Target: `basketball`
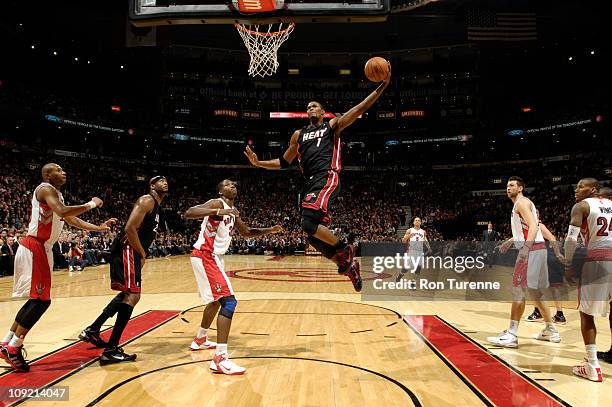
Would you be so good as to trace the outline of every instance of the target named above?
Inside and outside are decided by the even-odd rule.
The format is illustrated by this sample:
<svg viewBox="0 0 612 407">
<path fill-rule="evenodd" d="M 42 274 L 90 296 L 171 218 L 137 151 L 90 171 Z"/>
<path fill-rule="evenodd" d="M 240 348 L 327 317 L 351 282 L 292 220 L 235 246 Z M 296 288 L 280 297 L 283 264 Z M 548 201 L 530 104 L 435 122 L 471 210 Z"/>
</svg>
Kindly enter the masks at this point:
<svg viewBox="0 0 612 407">
<path fill-rule="evenodd" d="M 375 82 L 380 82 L 384 80 L 387 76 L 389 71 L 389 64 L 387 60 L 381 57 L 372 57 L 366 62 L 364 72 L 365 70 L 365 75 L 370 81 Z"/>
</svg>

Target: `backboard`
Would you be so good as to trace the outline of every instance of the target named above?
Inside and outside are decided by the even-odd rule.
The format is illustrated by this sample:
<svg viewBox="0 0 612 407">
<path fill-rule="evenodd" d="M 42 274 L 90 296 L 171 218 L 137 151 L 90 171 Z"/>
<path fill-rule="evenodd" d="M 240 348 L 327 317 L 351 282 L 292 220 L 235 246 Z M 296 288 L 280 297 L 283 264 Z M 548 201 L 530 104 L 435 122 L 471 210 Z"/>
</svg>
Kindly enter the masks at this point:
<svg viewBox="0 0 612 407">
<path fill-rule="evenodd" d="M 244 24 L 265 24 L 281 22 L 315 23 L 368 22 L 385 21 L 390 11 L 390 0 L 289 0 L 285 1 L 269 0 L 153 0 L 130 0 L 130 16 L 132 23 L 136 26 L 171 25 L 176 24 L 233 24 L 237 22 Z M 252 10 L 274 2 L 277 10 L 265 12 L 252 12 Z"/>
</svg>

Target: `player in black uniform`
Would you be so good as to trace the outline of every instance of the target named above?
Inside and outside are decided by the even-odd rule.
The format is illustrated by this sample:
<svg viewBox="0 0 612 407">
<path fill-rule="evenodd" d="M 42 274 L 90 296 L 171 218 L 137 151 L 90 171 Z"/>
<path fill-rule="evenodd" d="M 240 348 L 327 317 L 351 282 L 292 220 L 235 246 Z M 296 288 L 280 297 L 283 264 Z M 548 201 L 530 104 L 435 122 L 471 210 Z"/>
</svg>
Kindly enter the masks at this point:
<svg viewBox="0 0 612 407">
<path fill-rule="evenodd" d="M 168 184 L 165 176 L 155 176 L 149 181 L 150 189 L 149 194 L 141 196 L 136 202 L 125 226 L 113 241 L 111 248 L 110 268 L 111 280 L 111 288 L 120 292 L 104 309 L 95 322 L 80 333 L 79 338 L 98 347 L 105 348 L 100 360 L 101 365 L 136 360 L 136 354 L 126 354 L 118 345 L 122 334 L 131 316 L 134 307 L 140 299 L 141 285 L 141 271 L 146 259 L 147 250 L 156 236 L 159 220 L 160 203 L 168 192 Z M 101 327 L 108 319 L 115 315 L 117 312 L 117 319 L 108 343 L 103 340 L 99 335 Z"/>
<path fill-rule="evenodd" d="M 301 199 L 302 228 L 308 235 L 309 243 L 326 257 L 337 264 L 339 273 L 348 275 L 356 291 L 360 291 L 362 286 L 358 262 L 353 262 L 353 248 L 337 238 L 328 227 L 330 219 L 328 214 L 334 201 L 339 193 L 339 173 L 341 169 L 340 133 L 369 109 L 380 96 L 390 82 L 391 70 L 389 65 L 389 73 L 386 79 L 366 98 L 343 115 L 324 122 L 325 111 L 321 103 L 314 101 L 308 103 L 307 112 L 311 124 L 293 132 L 289 146 L 281 158 L 259 162 L 257 155 L 247 145 L 245 153 L 252 165 L 268 169 L 288 168 L 297 156 L 304 178 L 304 184 Z"/>
</svg>

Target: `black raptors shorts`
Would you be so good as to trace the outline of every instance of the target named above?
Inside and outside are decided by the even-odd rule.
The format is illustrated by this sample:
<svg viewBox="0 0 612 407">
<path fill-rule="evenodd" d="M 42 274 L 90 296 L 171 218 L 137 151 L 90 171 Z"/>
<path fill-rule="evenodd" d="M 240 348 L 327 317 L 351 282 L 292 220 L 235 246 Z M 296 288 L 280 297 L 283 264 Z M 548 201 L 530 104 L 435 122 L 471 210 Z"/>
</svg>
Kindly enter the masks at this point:
<svg viewBox="0 0 612 407">
<path fill-rule="evenodd" d="M 329 223 L 330 221 L 328 214 L 332 206 L 340 191 L 340 181 L 338 173 L 330 170 L 326 173 L 321 173 L 308 177 L 304 181 L 304 187 L 301 196 L 301 210 L 308 209 L 315 212 L 321 218 L 321 223 Z"/>
<path fill-rule="evenodd" d="M 111 289 L 124 292 L 141 293 L 141 256 L 129 246 L 120 244 L 115 246 L 111 252 L 110 263 Z"/>
</svg>

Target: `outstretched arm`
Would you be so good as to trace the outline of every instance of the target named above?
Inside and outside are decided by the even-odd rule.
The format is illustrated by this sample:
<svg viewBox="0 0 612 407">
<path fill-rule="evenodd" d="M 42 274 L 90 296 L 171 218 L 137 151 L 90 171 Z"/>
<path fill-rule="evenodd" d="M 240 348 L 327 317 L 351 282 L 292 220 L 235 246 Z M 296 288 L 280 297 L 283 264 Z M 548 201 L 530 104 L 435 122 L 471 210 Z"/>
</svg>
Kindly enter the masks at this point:
<svg viewBox="0 0 612 407">
<path fill-rule="evenodd" d="M 62 203 L 56 190 L 49 186 L 42 186 L 37 192 L 36 197 L 39 201 L 43 201 L 47 203 L 54 213 L 63 218 L 73 216 L 77 216 L 96 207 L 100 207 L 103 205 L 103 201 L 96 197 L 92 198 L 91 201 L 85 204 L 73 206 L 67 206 Z"/>
<path fill-rule="evenodd" d="M 347 112 L 339 118 L 335 118 L 330 121 L 330 126 L 336 129 L 337 134 L 356 121 L 355 120 L 368 110 L 378 99 L 390 83 L 391 75 L 391 66 L 389 63 L 389 71 L 387 76 L 379 86 L 359 104 L 353 107 Z"/>
<path fill-rule="evenodd" d="M 280 225 L 276 225 L 272 227 L 266 228 L 252 228 L 247 225 L 238 217 L 235 219 L 235 224 L 240 234 L 245 237 L 252 237 L 257 236 L 274 233 L 279 233 L 283 231 L 282 227 Z"/>
<path fill-rule="evenodd" d="M 96 225 L 85 221 L 77 217 L 69 216 L 64 218 L 65 221 L 72 226 L 85 230 L 90 231 L 107 231 L 117 222 L 117 218 L 112 218 L 99 225 Z"/>
<path fill-rule="evenodd" d="M 187 219 L 201 219 L 210 216 L 216 219 L 225 215 L 239 216 L 239 212 L 235 208 L 225 209 L 224 210 L 223 205 L 220 200 L 216 199 L 211 199 L 205 203 L 197 206 L 191 207 L 185 212 L 184 217 Z"/>
<path fill-rule="evenodd" d="M 248 146 L 245 149 L 245 155 L 253 166 L 259 167 L 267 169 L 276 170 L 283 168 L 287 168 L 293 161 L 297 155 L 298 149 L 298 138 L 301 131 L 296 130 L 291 137 L 289 146 L 281 158 L 264 161 L 260 161 L 254 151 Z"/>
</svg>

